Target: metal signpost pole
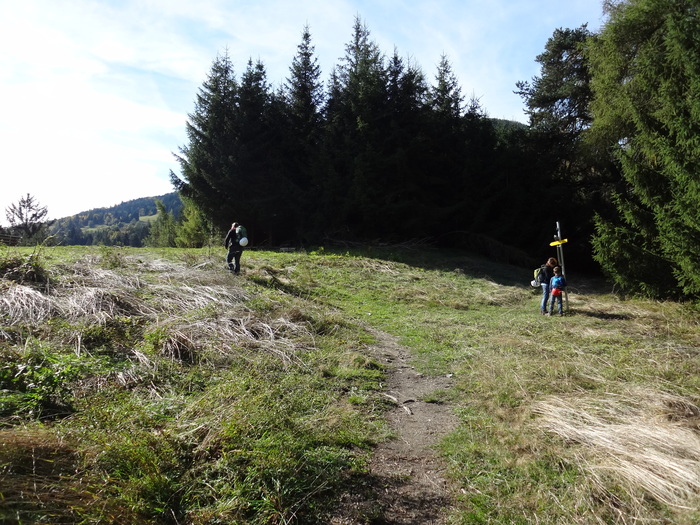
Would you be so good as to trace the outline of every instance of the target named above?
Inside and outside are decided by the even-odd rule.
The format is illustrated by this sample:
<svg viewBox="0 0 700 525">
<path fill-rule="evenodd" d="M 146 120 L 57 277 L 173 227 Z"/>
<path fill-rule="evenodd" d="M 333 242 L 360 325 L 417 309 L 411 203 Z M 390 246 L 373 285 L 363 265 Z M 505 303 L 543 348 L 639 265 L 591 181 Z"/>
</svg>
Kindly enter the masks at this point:
<svg viewBox="0 0 700 525">
<path fill-rule="evenodd" d="M 557 220 L 556 225 L 556 233 L 554 236 L 554 242 L 550 243 L 550 246 L 556 246 L 557 252 L 557 257 L 559 264 L 561 268 L 562 275 L 566 278 L 563 250 L 563 244 L 567 243 L 569 239 L 562 239 L 560 224 Z M 564 295 L 567 314 L 569 312 L 568 297 L 568 293 L 565 288 Z"/>
</svg>

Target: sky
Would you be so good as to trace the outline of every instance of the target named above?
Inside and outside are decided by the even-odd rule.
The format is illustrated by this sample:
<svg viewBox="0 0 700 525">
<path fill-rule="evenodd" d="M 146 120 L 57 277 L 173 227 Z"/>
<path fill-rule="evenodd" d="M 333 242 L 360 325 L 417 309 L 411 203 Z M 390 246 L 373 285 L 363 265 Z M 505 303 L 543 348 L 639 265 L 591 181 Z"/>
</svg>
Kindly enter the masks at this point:
<svg viewBox="0 0 700 525">
<path fill-rule="evenodd" d="M 601 0 L 303 0 L 0 0 L 0 225 L 8 226 L 5 210 L 28 193 L 49 210 L 47 218 L 56 219 L 142 197 L 158 196 L 172 191 L 169 171 L 180 172 L 173 154 L 187 142 L 185 126 L 197 94 L 218 54 L 228 52 L 239 79 L 249 59 L 265 64 L 268 80 L 275 89 L 285 83 L 304 28 L 308 24 L 324 83 L 344 54 L 358 16 L 387 57 L 395 52 L 420 67 L 431 85 L 442 55 L 448 58 L 466 99 L 476 97 L 489 117 L 527 122 L 522 99 L 514 93 L 516 82 L 540 75 L 536 57 L 557 28 L 576 28 L 587 22 L 589 30 L 598 31 L 603 21 Z"/>
</svg>

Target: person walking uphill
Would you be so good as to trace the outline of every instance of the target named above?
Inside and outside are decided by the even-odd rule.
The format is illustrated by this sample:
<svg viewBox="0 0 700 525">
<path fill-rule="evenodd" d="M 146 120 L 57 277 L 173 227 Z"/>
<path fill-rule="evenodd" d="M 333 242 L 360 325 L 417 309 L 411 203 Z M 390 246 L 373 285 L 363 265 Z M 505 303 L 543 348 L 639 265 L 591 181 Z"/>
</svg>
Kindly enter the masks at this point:
<svg viewBox="0 0 700 525">
<path fill-rule="evenodd" d="M 553 314 L 555 300 L 558 305 L 558 312 L 560 316 L 563 316 L 563 303 L 562 296 L 567 284 L 565 279 L 561 272 L 561 268 L 557 266 L 553 269 L 554 275 L 550 280 L 551 300 L 548 316 Z"/>
<path fill-rule="evenodd" d="M 547 308 L 550 292 L 550 283 L 551 279 L 554 275 L 553 269 L 558 266 L 558 262 L 556 258 L 550 257 L 542 268 L 543 268 L 545 274 L 541 284 L 542 289 L 543 293 L 540 308 L 542 315 L 546 314 Z"/>
<path fill-rule="evenodd" d="M 234 222 L 226 236 L 224 244 L 228 250 L 227 259 L 228 269 L 235 274 L 240 274 L 240 259 L 245 246 L 248 244 L 247 233 L 246 228 L 236 222 Z"/>
</svg>

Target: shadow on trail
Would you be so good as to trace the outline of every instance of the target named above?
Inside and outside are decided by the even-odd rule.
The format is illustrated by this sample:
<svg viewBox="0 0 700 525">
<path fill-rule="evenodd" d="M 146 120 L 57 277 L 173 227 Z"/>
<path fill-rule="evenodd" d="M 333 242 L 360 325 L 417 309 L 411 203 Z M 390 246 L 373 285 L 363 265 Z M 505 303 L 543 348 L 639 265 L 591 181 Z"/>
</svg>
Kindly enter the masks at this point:
<svg viewBox="0 0 700 525">
<path fill-rule="evenodd" d="M 341 497 L 333 514 L 329 519 L 330 525 L 438 525 L 444 523 L 445 512 L 453 503 L 449 498 L 439 494 L 426 492 L 418 494 L 411 491 L 409 480 L 402 480 L 400 476 L 380 476 L 369 474 L 358 474 L 349 483 L 345 492 Z"/>
</svg>

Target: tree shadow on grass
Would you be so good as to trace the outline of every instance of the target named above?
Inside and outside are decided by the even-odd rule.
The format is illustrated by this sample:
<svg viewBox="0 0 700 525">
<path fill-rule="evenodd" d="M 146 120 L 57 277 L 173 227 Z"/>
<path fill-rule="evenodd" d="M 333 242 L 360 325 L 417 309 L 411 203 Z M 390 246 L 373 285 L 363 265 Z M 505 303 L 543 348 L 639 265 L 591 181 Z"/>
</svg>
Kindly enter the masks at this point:
<svg viewBox="0 0 700 525">
<path fill-rule="evenodd" d="M 598 311 L 587 311 L 576 311 L 577 314 L 604 320 L 627 320 L 631 318 L 631 316 L 626 314 L 611 313 Z"/>
</svg>

